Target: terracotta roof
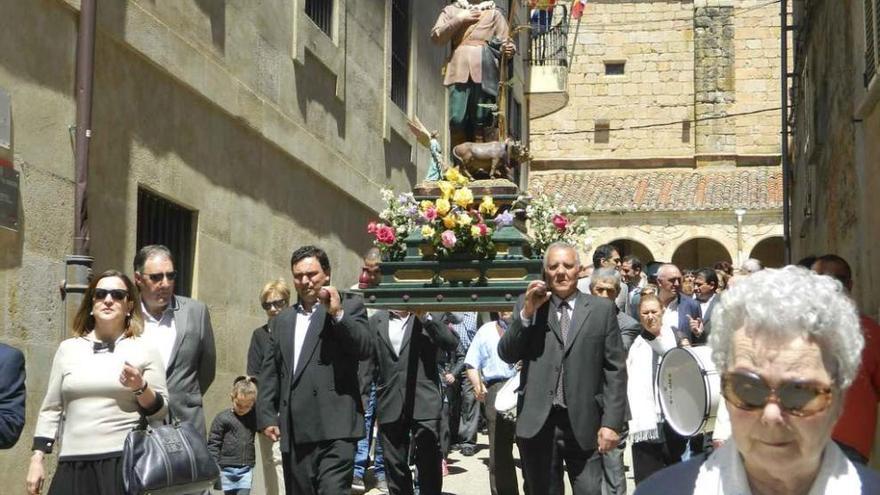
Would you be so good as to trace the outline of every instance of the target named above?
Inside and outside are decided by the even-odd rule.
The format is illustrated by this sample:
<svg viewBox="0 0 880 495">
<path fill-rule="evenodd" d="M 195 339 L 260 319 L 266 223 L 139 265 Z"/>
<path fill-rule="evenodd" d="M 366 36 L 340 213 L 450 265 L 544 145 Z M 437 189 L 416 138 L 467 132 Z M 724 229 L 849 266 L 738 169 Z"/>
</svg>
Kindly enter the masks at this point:
<svg viewBox="0 0 880 495">
<path fill-rule="evenodd" d="M 530 175 L 529 191 L 533 193 L 541 186 L 549 194 L 561 193 L 564 202 L 589 211 L 600 212 L 653 211 L 696 211 L 727 210 L 739 208 L 750 209 L 782 209 L 782 172 L 780 167 L 760 167 L 661 170 L 571 170 L 533 171 Z"/>
</svg>

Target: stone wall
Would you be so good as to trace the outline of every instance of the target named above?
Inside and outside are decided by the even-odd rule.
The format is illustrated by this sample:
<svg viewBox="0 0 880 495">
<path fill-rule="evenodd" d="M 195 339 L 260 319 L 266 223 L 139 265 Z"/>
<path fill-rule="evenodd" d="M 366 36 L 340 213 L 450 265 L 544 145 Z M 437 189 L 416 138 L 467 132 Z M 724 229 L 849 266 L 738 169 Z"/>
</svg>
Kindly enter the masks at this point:
<svg viewBox="0 0 880 495">
<path fill-rule="evenodd" d="M 662 165 L 660 158 L 706 156 L 709 162 L 718 164 L 717 156 L 727 157 L 719 163 L 733 165 L 736 155 L 779 155 L 779 118 L 779 103 L 779 27 L 778 5 L 756 0 L 734 2 L 730 0 L 664 1 L 657 2 L 602 0 L 588 2 L 577 36 L 577 44 L 569 78 L 569 104 L 562 110 L 532 122 L 532 150 L 536 160 L 590 161 L 640 159 L 656 160 L 655 166 Z M 607 121 L 611 130 L 608 143 L 596 143 L 594 132 L 598 121 Z M 605 75 L 605 62 L 626 62 L 624 75 Z M 573 42 L 577 22 L 571 24 Z"/>
<path fill-rule="evenodd" d="M 864 19 L 860 2 L 822 2 L 810 11 L 807 18 L 799 7 L 794 22 L 808 28 L 808 34 L 798 52 L 797 72 L 800 82 L 793 105 L 796 118 L 792 143 L 792 255 L 795 260 L 807 255 L 835 253 L 847 258 L 854 270 L 854 295 L 862 311 L 876 318 L 880 313 L 880 267 L 877 262 L 880 240 L 880 215 L 873 198 L 880 185 L 877 172 L 880 155 L 880 80 L 876 75 L 867 88 L 864 79 Z"/>
<path fill-rule="evenodd" d="M 379 186 L 408 189 L 425 175 L 428 153 L 417 145 L 404 124 L 407 116 L 417 115 L 430 129 L 446 127 L 445 93 L 439 71 L 449 48 L 432 44 L 428 35 L 444 0 L 413 2 L 409 106 L 401 110 L 390 99 L 386 72 L 389 34 L 388 0 L 336 0 L 345 11 L 331 40 L 303 17 L 304 0 L 265 0 L 261 2 L 160 2 L 131 0 L 99 2 L 89 201 L 94 271 L 117 268 L 129 273 L 136 246 L 137 191 L 141 187 L 197 212 L 193 295 L 209 305 L 217 339 L 218 375 L 205 400 L 208 419 L 227 406 L 230 380 L 242 372 L 251 331 L 266 320 L 257 300 L 262 284 L 278 277 L 290 278 L 289 256 L 293 248 L 310 242 L 329 251 L 334 285 L 348 288 L 359 274 L 360 255 L 370 244 L 364 228 L 380 206 Z M 27 358 L 28 415 L 26 429 L 16 448 L 0 455 L 0 486 L 22 491 L 36 415 L 40 406 L 56 344 L 68 335 L 58 287 L 64 276 L 64 257 L 73 251 L 73 157 L 69 127 L 74 121 L 73 78 L 79 1 L 74 0 L 0 1 L 0 87 L 11 93 L 14 167 L 21 173 L 21 227 L 17 233 L 0 229 L 0 341 L 22 348 Z M 523 101 L 521 82 L 513 91 Z M 521 81 L 522 62 L 515 61 Z M 46 464 L 54 469 L 54 456 Z"/>
</svg>

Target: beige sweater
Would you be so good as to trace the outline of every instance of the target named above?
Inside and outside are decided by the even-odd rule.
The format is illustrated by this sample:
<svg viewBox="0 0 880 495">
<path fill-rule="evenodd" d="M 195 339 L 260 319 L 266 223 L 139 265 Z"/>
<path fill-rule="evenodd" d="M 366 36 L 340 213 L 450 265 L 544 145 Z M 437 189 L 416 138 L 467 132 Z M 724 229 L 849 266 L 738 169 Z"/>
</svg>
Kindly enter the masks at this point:
<svg viewBox="0 0 880 495">
<path fill-rule="evenodd" d="M 149 386 L 163 398 L 163 406 L 148 418 L 152 420 L 160 420 L 166 416 L 168 399 L 164 367 L 156 349 L 141 339 L 127 338 L 117 341 L 114 352 L 94 352 L 93 344 L 96 339 L 90 334 L 85 337 L 70 338 L 62 342 L 56 352 L 50 374 L 48 388 L 39 414 L 34 436 L 34 449 L 51 452 L 60 430 L 60 458 L 76 458 L 81 459 L 98 458 L 122 451 L 126 435 L 137 425 L 140 417 L 139 406 L 134 393 L 120 383 L 119 378 L 125 361 L 140 369 Z"/>
</svg>

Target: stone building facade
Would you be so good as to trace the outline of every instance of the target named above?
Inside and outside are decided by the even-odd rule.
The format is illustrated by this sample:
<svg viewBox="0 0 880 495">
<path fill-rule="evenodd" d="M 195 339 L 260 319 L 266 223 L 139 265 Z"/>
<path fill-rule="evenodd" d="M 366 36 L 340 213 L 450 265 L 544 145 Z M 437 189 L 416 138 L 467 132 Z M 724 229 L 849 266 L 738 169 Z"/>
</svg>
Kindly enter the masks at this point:
<svg viewBox="0 0 880 495">
<path fill-rule="evenodd" d="M 94 272 L 114 267 L 129 273 L 136 249 L 151 232 L 140 227 L 150 212 L 188 248 L 177 267 L 190 275 L 182 291 L 205 302 L 210 308 L 217 341 L 218 374 L 205 402 L 208 419 L 228 404 L 229 384 L 243 371 L 251 330 L 266 322 L 257 298 L 265 282 L 290 275 L 291 249 L 304 244 L 318 244 L 330 252 L 334 285 L 348 287 L 358 279 L 361 253 L 371 244 L 364 228 L 381 207 L 380 186 L 406 191 L 425 176 L 430 157 L 409 132 L 405 119 L 416 116 L 431 129 L 446 129 L 446 93 L 440 73 L 450 47 L 431 44 L 430 31 L 445 1 L 339 0 L 312 3 L 305 0 L 265 0 L 260 2 L 116 0 L 98 3 L 93 118 L 88 202 Z M 65 278 L 65 258 L 73 249 L 74 160 L 70 127 L 75 121 L 74 68 L 79 0 L 0 1 L 0 96 L 0 128 L 8 131 L 0 142 L 0 173 L 19 176 L 14 202 L 19 223 L 11 229 L 0 228 L 0 341 L 22 348 L 27 358 L 27 428 L 15 449 L 0 455 L 0 485 L 22 492 L 33 430 L 57 342 L 69 335 L 58 283 Z M 513 97 L 524 106 L 522 60 L 516 58 Z M 329 7 L 330 14 L 320 25 L 306 5 Z M 392 29 L 402 7 L 405 11 L 403 30 Z M 522 116 L 518 125 L 527 136 L 529 122 Z M 403 80 L 391 72 L 403 61 Z M 526 46 L 528 33 L 522 32 L 519 46 Z"/>
<path fill-rule="evenodd" d="M 880 212 L 872 198 L 880 188 L 880 87 L 878 40 L 880 36 L 880 4 L 875 0 L 858 0 L 849 2 L 793 2 L 793 24 L 797 26 L 795 56 L 788 68 L 795 73 L 792 95 L 792 141 L 789 149 L 792 165 L 792 254 L 794 260 L 810 255 L 837 253 L 848 260 L 854 271 L 854 295 L 862 311 L 876 318 L 880 315 L 880 226 Z"/>
<path fill-rule="evenodd" d="M 574 191 L 563 195 L 589 216 L 594 245 L 613 241 L 650 260 L 676 261 L 700 266 L 724 259 L 736 263 L 755 254 L 771 266 L 782 264 L 782 206 L 780 160 L 780 25 L 777 5 L 760 0 L 626 1 L 599 0 L 588 2 L 579 26 L 572 20 L 572 44 L 577 39 L 569 77 L 569 105 L 556 113 L 532 121 L 532 185 L 549 184 L 547 192 Z"/>
</svg>

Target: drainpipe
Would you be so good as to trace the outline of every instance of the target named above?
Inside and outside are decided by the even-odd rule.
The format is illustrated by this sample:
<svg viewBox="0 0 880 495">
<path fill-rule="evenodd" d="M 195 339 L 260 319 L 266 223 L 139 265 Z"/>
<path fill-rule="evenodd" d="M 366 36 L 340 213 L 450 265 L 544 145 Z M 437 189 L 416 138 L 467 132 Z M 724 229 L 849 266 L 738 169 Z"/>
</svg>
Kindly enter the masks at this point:
<svg viewBox="0 0 880 495">
<path fill-rule="evenodd" d="M 61 290 L 62 298 L 65 302 L 65 322 L 62 335 L 66 334 L 66 330 L 80 304 L 88 284 L 93 259 L 90 255 L 90 238 L 87 205 L 89 150 L 91 135 L 91 118 L 94 74 L 94 55 L 97 0 L 81 0 L 76 52 L 76 85 L 75 89 L 76 111 L 75 146 L 75 201 L 74 254 L 65 258 L 65 279 L 62 283 Z"/>
<path fill-rule="evenodd" d="M 781 93 L 781 156 L 783 179 L 783 227 L 784 249 L 784 261 L 786 265 L 791 263 L 791 219 L 790 204 L 791 200 L 790 193 L 790 162 L 788 150 L 789 146 L 789 129 L 788 120 L 789 106 L 788 81 L 789 77 L 788 68 L 788 34 L 791 29 L 788 23 L 788 0 L 781 0 L 780 5 L 781 27 L 781 71 L 780 75 Z"/>
</svg>

